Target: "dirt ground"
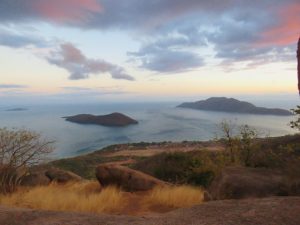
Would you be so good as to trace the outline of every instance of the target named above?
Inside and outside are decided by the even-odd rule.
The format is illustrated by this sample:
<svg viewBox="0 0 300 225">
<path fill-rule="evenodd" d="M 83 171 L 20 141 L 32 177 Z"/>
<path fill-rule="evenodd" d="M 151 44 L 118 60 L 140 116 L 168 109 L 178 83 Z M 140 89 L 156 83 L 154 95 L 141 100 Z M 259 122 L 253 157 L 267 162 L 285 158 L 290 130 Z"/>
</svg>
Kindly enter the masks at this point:
<svg viewBox="0 0 300 225">
<path fill-rule="evenodd" d="M 9 208 L 0 205 L 0 224 L 3 225 L 300 225 L 300 197 L 271 197 L 273 198 L 257 199 L 237 200 L 215 201 L 209 202 L 190 208 L 176 210 L 168 213 L 143 216 L 106 215 L 103 214 L 99 215 L 63 212 L 42 211 L 25 209 Z"/>
</svg>

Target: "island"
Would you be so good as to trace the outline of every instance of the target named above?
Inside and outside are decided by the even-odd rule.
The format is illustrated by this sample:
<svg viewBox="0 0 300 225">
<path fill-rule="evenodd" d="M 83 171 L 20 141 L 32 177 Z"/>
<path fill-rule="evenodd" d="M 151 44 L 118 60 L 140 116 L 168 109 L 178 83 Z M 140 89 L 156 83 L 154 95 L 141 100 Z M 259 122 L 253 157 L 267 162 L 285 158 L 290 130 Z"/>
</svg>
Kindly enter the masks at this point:
<svg viewBox="0 0 300 225">
<path fill-rule="evenodd" d="M 64 118 L 68 121 L 81 124 L 90 124 L 106 126 L 113 127 L 122 127 L 134 124 L 138 124 L 138 121 L 135 120 L 123 114 L 115 112 L 107 115 L 97 115 L 99 116 L 88 114 L 81 114 L 73 116 L 63 117 Z"/>
<path fill-rule="evenodd" d="M 13 108 L 5 110 L 6 111 L 25 111 L 29 109 L 26 108 Z"/>
<path fill-rule="evenodd" d="M 199 110 L 212 111 L 222 112 L 235 113 L 249 114 L 264 115 L 288 116 L 294 115 L 289 111 L 284 109 L 276 108 L 270 108 L 258 107 L 248 102 L 238 100 L 233 98 L 219 97 L 212 97 L 205 100 L 203 100 L 195 102 L 189 102 L 183 103 L 176 107 L 185 108 L 187 108 Z"/>
</svg>

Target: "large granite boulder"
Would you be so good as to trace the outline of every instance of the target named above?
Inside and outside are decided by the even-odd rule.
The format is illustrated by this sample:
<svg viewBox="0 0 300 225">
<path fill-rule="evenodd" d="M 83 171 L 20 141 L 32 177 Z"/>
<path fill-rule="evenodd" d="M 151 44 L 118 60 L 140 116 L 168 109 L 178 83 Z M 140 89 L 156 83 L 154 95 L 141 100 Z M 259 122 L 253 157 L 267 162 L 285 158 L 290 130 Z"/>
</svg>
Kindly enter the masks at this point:
<svg viewBox="0 0 300 225">
<path fill-rule="evenodd" d="M 51 182 L 64 183 L 72 181 L 77 182 L 77 181 L 81 181 L 83 180 L 82 177 L 79 176 L 72 172 L 59 169 L 55 168 L 51 168 L 46 171 L 45 174 L 51 181 Z"/>
<path fill-rule="evenodd" d="M 259 197 L 278 196 L 285 195 L 289 195 L 289 186 L 287 185 L 286 178 L 282 172 L 273 170 L 261 168 L 230 167 L 223 170 L 213 181 L 208 190 L 211 195 L 213 199 L 217 200 L 228 199 L 237 199 Z"/>
<path fill-rule="evenodd" d="M 126 191 L 145 191 L 149 190 L 158 185 L 164 186 L 168 184 L 164 182 L 149 175 L 123 166 L 110 164 L 104 164 L 100 165 L 96 168 L 96 176 L 101 185 L 104 186 L 114 185 L 119 187 Z"/>
<path fill-rule="evenodd" d="M 34 172 L 36 173 L 32 173 L 26 176 L 22 179 L 21 184 L 23 186 L 42 186 L 47 185 L 52 181 L 44 174 L 46 173 L 42 173 Z"/>
</svg>

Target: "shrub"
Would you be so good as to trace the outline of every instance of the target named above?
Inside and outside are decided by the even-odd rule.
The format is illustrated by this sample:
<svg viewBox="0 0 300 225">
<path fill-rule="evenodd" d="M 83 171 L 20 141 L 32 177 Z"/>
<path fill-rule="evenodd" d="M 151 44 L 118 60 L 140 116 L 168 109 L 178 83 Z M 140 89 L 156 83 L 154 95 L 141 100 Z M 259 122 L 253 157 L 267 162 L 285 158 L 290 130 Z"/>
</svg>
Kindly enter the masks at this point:
<svg viewBox="0 0 300 225">
<path fill-rule="evenodd" d="M 193 152 L 185 152 L 164 153 L 150 157 L 137 163 L 134 168 L 142 171 L 165 181 L 177 184 L 186 184 L 197 185 L 207 187 L 218 172 L 225 164 L 222 152 L 195 151 Z"/>
<path fill-rule="evenodd" d="M 48 141 L 41 138 L 41 135 L 35 132 L 26 130 L 18 130 L 2 128 L 0 131 L 0 192 L 5 193 L 13 192 L 26 174 L 27 170 L 27 167 L 37 164 L 44 160 L 45 160 L 46 156 L 53 151 L 52 141 Z"/>
<path fill-rule="evenodd" d="M 297 117 L 295 121 L 291 121 L 290 124 L 291 127 L 299 130 L 300 132 L 300 106 L 299 107 L 298 105 L 296 109 L 292 109 L 292 111 Z"/>
</svg>

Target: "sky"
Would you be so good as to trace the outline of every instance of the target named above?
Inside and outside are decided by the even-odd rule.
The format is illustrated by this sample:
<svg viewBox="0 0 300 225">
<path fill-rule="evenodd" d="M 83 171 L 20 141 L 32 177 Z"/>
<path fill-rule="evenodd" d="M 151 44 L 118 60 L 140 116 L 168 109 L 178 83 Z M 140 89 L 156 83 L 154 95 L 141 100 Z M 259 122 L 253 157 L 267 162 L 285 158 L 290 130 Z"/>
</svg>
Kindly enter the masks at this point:
<svg viewBox="0 0 300 225">
<path fill-rule="evenodd" d="M 297 98 L 296 46 L 300 33 L 300 0 L 209 0 L 50 0 L 0 0 L 0 99 L 5 102 L 47 101 L 52 102 L 119 101 L 148 101 L 196 99 L 202 96 L 286 96 Z"/>
</svg>

